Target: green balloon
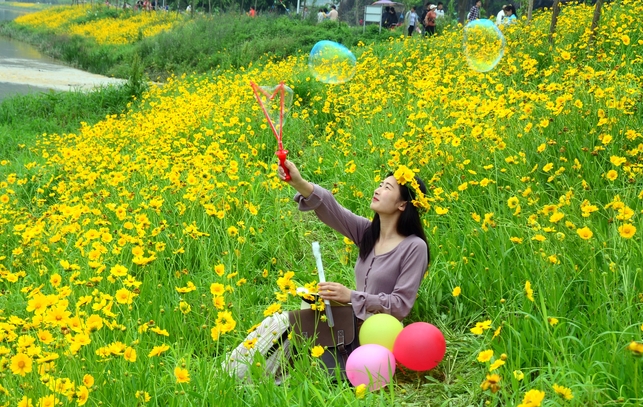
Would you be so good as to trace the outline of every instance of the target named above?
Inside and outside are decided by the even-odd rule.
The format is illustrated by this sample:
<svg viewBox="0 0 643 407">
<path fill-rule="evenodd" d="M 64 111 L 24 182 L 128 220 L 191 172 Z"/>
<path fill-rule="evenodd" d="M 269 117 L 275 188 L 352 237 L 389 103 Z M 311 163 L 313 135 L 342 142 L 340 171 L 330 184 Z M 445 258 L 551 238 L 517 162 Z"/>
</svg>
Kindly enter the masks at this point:
<svg viewBox="0 0 643 407">
<path fill-rule="evenodd" d="M 359 337 L 360 345 L 371 344 L 375 344 L 380 345 L 392 351 L 395 340 L 403 328 L 403 324 L 394 317 L 388 314 L 375 314 L 364 321 L 359 333 Z"/>
</svg>

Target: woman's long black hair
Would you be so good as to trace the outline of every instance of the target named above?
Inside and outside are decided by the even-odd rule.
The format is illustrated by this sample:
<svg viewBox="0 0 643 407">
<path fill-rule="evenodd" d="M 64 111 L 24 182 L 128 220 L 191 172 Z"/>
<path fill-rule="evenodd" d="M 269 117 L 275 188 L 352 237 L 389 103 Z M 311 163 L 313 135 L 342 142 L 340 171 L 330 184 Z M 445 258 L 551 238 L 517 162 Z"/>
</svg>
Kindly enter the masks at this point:
<svg viewBox="0 0 643 407">
<path fill-rule="evenodd" d="M 407 185 L 399 185 L 400 190 L 401 200 L 408 202 L 398 220 L 397 227 L 397 232 L 404 237 L 408 236 L 415 235 L 422 239 L 426 244 L 427 248 L 427 257 L 430 262 L 430 251 L 418 209 L 411 203 L 415 198 L 415 192 Z M 365 231 L 359 243 L 359 256 L 364 262 L 370 253 L 379 237 L 381 227 L 379 214 L 376 213 L 371 224 Z M 423 194 L 427 195 L 427 190 L 425 185 L 419 177 L 414 176 Z M 388 177 L 394 174 L 388 174 Z"/>
</svg>

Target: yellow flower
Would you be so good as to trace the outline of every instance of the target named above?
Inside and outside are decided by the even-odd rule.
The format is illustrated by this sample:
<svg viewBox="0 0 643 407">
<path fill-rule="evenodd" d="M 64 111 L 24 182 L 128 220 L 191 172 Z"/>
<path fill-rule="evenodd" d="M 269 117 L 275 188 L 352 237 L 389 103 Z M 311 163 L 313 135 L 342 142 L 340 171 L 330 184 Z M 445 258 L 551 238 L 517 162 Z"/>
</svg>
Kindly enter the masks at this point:
<svg viewBox="0 0 643 407">
<path fill-rule="evenodd" d="M 33 407 L 32 399 L 27 398 L 27 396 L 23 396 L 23 398 L 18 402 L 17 406 L 20 407 Z M 0 384 L 0 393 L 4 390 Z"/>
<path fill-rule="evenodd" d="M 222 264 L 217 264 L 214 268 L 214 272 L 220 277 L 224 275 L 225 273 L 225 266 Z"/>
<path fill-rule="evenodd" d="M 115 297 L 116 301 L 121 304 L 130 304 L 133 302 L 133 298 L 137 295 L 132 292 L 126 289 L 126 288 L 122 288 L 116 291 Z"/>
<path fill-rule="evenodd" d="M 556 394 L 557 394 L 562 397 L 566 400 L 570 400 L 574 398 L 571 389 L 566 387 L 557 385 L 558 384 L 553 384 L 553 388 Z"/>
<path fill-rule="evenodd" d="M 498 336 L 499 336 L 502 330 L 502 326 L 499 326 L 494 332 L 492 339 L 494 339 Z M 502 303 L 502 300 L 501 301 Z"/>
<path fill-rule="evenodd" d="M 210 287 L 210 291 L 213 296 L 220 296 L 224 294 L 225 292 L 225 287 L 223 284 L 219 283 L 212 283 Z"/>
<path fill-rule="evenodd" d="M 355 388 L 355 392 L 356 398 L 361 399 L 363 399 L 364 398 L 367 391 L 367 386 L 364 384 L 360 384 Z"/>
<path fill-rule="evenodd" d="M 493 350 L 486 350 L 480 352 L 477 358 L 478 361 L 482 363 L 489 361 L 493 356 L 494 353 Z"/>
<path fill-rule="evenodd" d="M 554 326 L 559 323 L 559 320 L 557 318 L 553 317 L 549 317 L 548 319 L 548 323 L 552 326 Z"/>
<path fill-rule="evenodd" d="M 53 287 L 58 287 L 60 284 L 62 280 L 61 276 L 57 273 L 56 273 L 52 275 L 50 279 L 50 282 Z"/>
<path fill-rule="evenodd" d="M 170 349 L 169 345 L 163 344 L 162 345 L 153 347 L 153 348 L 148 355 L 148 357 L 160 356 L 163 353 Z"/>
<path fill-rule="evenodd" d="M 324 352 L 325 351 L 323 347 L 318 345 L 311 349 L 311 356 L 315 358 L 319 358 Z"/>
<path fill-rule="evenodd" d="M 521 381 L 524 379 L 524 374 L 523 372 L 519 370 L 515 370 L 514 372 L 513 370 L 513 374 L 516 379 L 516 380 Z"/>
<path fill-rule="evenodd" d="M 128 272 L 127 268 L 121 265 L 116 265 L 110 269 L 110 274 L 111 274 L 116 277 L 122 277 L 126 276 Z"/>
<path fill-rule="evenodd" d="M 501 359 L 499 359 L 495 361 L 490 365 L 489 370 L 491 372 L 499 368 L 505 364 L 505 361 Z"/>
<path fill-rule="evenodd" d="M 124 352 L 123 355 L 124 359 L 129 362 L 135 362 L 137 358 L 137 354 L 135 349 L 131 347 L 127 347 Z"/>
<path fill-rule="evenodd" d="M 618 229 L 620 236 L 626 239 L 629 239 L 633 237 L 637 230 L 635 226 L 631 224 L 627 223 L 623 224 Z"/>
<path fill-rule="evenodd" d="M 174 373 L 176 380 L 177 383 L 189 383 L 190 379 L 188 370 L 177 366 L 174 370 Z"/>
<path fill-rule="evenodd" d="M 517 406 L 519 407 L 536 407 L 540 406 L 545 396 L 545 392 L 533 389 L 527 392 L 524 397 L 522 403 Z"/>
<path fill-rule="evenodd" d="M 280 312 L 281 310 L 281 304 L 279 303 L 273 303 L 265 310 L 264 311 L 264 317 L 266 317 L 272 315 L 277 312 Z"/>
<path fill-rule="evenodd" d="M 11 358 L 11 363 L 10 368 L 13 374 L 18 375 L 24 376 L 32 371 L 32 366 L 33 362 L 31 358 L 25 354 L 19 353 Z"/>
<path fill-rule="evenodd" d="M 618 176 L 618 172 L 614 170 L 609 170 L 606 174 L 606 178 L 611 181 L 615 181 Z"/>
<path fill-rule="evenodd" d="M 630 45 L 630 37 L 628 35 L 624 34 L 621 36 L 621 40 L 623 44 L 627 46 Z"/>
<path fill-rule="evenodd" d="M 83 386 L 79 386 L 78 390 L 76 392 L 76 400 L 78 405 L 81 406 L 86 404 L 88 400 L 89 396 L 89 391 L 87 387 Z"/>
<path fill-rule="evenodd" d="M 436 214 L 440 215 L 444 215 L 448 213 L 449 211 L 449 209 L 448 208 L 444 208 L 437 206 L 436 205 L 435 210 Z"/>
<path fill-rule="evenodd" d="M 565 60 L 570 60 L 571 56 L 571 54 L 570 53 L 566 51 L 562 51 L 560 54 L 561 58 Z"/>
<path fill-rule="evenodd" d="M 523 240 L 522 238 L 516 237 L 511 237 L 510 240 L 513 243 L 518 244 L 522 244 Z"/>
<path fill-rule="evenodd" d="M 41 397 L 38 401 L 38 407 L 53 407 L 57 405 L 59 401 L 53 394 L 52 395 Z"/>
<path fill-rule="evenodd" d="M 626 158 L 618 156 L 610 156 L 610 162 L 614 165 L 618 167 L 619 166 L 626 162 L 627 160 Z"/>
<path fill-rule="evenodd" d="M 220 334 L 224 334 L 233 330 L 236 326 L 236 322 L 233 318 L 231 313 L 227 311 L 222 311 L 217 314 L 217 318 L 216 323 L 219 330 Z"/>
<path fill-rule="evenodd" d="M 531 289 L 531 285 L 530 281 L 526 281 L 524 289 L 527 297 L 530 301 L 534 302 L 533 291 L 532 287 Z"/>
<path fill-rule="evenodd" d="M 188 303 L 184 301 L 180 301 L 179 306 L 180 311 L 184 314 L 187 314 L 191 312 L 191 307 Z"/>
<path fill-rule="evenodd" d="M 586 225 L 585 227 L 577 229 L 576 231 L 579 236 L 580 237 L 585 240 L 591 239 L 593 235 L 593 233 Z"/>
<path fill-rule="evenodd" d="M 518 198 L 514 196 L 515 197 L 510 197 L 507 202 L 508 207 L 512 209 L 513 209 L 519 204 L 519 200 Z"/>
<path fill-rule="evenodd" d="M 458 286 L 457 286 L 453 289 L 452 293 L 453 297 L 458 297 L 461 293 L 461 288 Z"/>
<path fill-rule="evenodd" d="M 237 228 L 234 226 L 230 226 L 227 230 L 229 236 L 233 237 L 237 235 L 238 235 L 238 228 Z"/>
<path fill-rule="evenodd" d="M 396 180 L 399 185 L 405 185 L 405 184 L 410 182 L 415 178 L 415 174 L 412 170 L 407 167 L 403 165 L 400 165 L 396 171 L 395 170 L 394 176 Z"/>
<path fill-rule="evenodd" d="M 213 340 L 214 341 L 218 341 L 219 337 L 220 337 L 220 333 L 219 328 L 215 326 L 211 330 L 211 337 Z"/>
<path fill-rule="evenodd" d="M 640 356 L 643 355 L 643 343 L 635 342 L 637 341 L 633 341 L 628 345 L 628 349 L 633 352 L 636 356 Z"/>
<path fill-rule="evenodd" d="M 247 349 L 249 350 L 254 348 L 258 340 L 258 338 L 252 338 L 254 339 L 250 339 L 243 342 L 243 346 Z"/>
<path fill-rule="evenodd" d="M 500 389 L 499 384 L 500 380 L 501 382 L 501 377 L 497 374 L 492 374 L 490 375 L 486 375 L 486 378 L 480 386 L 484 392 L 485 391 L 490 388 L 493 393 L 497 392 Z"/>
<path fill-rule="evenodd" d="M 476 323 L 475 327 L 470 329 L 471 332 L 477 335 L 481 335 L 486 330 L 490 329 L 491 327 L 491 320 L 487 320 L 485 321 Z"/>
<path fill-rule="evenodd" d="M 85 386 L 89 388 L 91 388 L 94 384 L 94 379 L 92 375 L 87 374 L 85 374 L 82 381 Z"/>
<path fill-rule="evenodd" d="M 151 400 L 151 396 L 147 392 L 143 391 L 138 391 L 135 393 L 135 397 L 137 400 L 141 400 L 144 402 L 148 402 Z"/>
</svg>

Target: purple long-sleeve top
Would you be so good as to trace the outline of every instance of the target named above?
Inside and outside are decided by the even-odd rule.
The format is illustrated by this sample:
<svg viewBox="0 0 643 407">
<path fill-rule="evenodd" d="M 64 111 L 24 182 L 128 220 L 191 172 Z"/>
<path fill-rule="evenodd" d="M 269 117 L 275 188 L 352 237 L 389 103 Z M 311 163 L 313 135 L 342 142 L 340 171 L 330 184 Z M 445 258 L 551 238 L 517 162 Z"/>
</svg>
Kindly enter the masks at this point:
<svg viewBox="0 0 643 407">
<path fill-rule="evenodd" d="M 401 320 L 409 314 L 415 302 L 420 284 L 428 265 L 428 254 L 426 242 L 414 234 L 407 237 L 391 251 L 377 255 L 373 248 L 364 261 L 358 258 L 355 268 L 356 289 L 351 292 L 351 303 L 357 318 L 364 320 L 371 315 L 379 313 L 387 313 Z M 307 199 L 298 193 L 293 199 L 298 202 L 300 211 L 314 210 L 320 220 L 359 245 L 365 230 L 371 224 L 370 220 L 354 214 L 339 204 L 328 190 L 313 183 L 313 192 Z"/>
</svg>

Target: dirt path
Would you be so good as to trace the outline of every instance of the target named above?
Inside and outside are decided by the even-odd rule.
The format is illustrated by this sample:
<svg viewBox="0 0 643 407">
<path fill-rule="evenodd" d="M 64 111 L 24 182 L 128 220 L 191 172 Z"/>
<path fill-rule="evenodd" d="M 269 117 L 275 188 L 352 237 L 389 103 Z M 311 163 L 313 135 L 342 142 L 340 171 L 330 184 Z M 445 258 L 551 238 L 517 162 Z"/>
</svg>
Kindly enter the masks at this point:
<svg viewBox="0 0 643 407">
<path fill-rule="evenodd" d="M 94 74 L 68 67 L 28 59 L 10 58 L 0 58 L 0 82 L 9 83 L 17 85 L 25 85 L 48 89 L 61 90 L 72 90 L 76 89 L 87 90 L 104 85 L 125 83 L 126 81 L 122 79 L 110 78 L 103 76 Z"/>
</svg>

